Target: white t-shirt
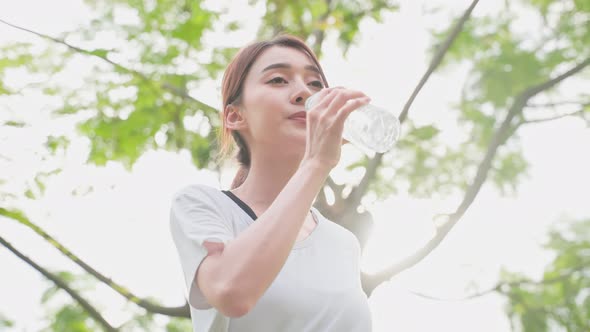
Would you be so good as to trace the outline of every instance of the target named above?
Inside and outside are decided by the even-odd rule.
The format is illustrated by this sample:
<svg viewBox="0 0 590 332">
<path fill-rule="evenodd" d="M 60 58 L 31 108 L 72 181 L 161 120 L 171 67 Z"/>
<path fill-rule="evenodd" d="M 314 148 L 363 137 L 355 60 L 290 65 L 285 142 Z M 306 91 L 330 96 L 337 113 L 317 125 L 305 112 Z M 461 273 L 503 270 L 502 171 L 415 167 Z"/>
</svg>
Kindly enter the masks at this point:
<svg viewBox="0 0 590 332">
<path fill-rule="evenodd" d="M 209 252 L 202 246 L 205 240 L 228 243 L 256 220 L 256 215 L 247 205 L 234 195 L 205 185 L 190 185 L 175 194 L 172 202 L 170 220 L 171 233 L 177 249 L 185 278 L 194 332 L 212 331 L 217 332 L 275 332 L 350 331 L 367 332 L 372 330 L 371 316 L 367 298 L 361 287 L 360 276 L 360 246 L 356 237 L 349 231 L 341 226 L 326 219 L 313 206 L 311 211 L 317 224 L 309 236 L 295 243 L 285 264 L 271 285 L 249 313 L 238 318 L 224 316 L 209 304 L 197 285 L 195 275 L 199 265 Z"/>
</svg>

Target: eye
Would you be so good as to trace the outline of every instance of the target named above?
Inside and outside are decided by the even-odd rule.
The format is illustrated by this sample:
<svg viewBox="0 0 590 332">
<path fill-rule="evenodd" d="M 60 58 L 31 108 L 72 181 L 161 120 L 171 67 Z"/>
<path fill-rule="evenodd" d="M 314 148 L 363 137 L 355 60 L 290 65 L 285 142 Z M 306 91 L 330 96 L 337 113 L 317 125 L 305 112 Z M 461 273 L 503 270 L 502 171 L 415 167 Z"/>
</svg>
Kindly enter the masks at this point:
<svg viewBox="0 0 590 332">
<path fill-rule="evenodd" d="M 318 80 L 314 81 L 313 81 L 310 83 L 309 84 L 313 86 L 322 89 L 320 88 L 324 88 L 324 86 L 323 82 L 322 82 Z"/>
<path fill-rule="evenodd" d="M 276 77 L 272 79 L 267 82 L 267 83 L 278 84 L 283 83 L 287 83 L 287 81 L 281 77 Z"/>
</svg>

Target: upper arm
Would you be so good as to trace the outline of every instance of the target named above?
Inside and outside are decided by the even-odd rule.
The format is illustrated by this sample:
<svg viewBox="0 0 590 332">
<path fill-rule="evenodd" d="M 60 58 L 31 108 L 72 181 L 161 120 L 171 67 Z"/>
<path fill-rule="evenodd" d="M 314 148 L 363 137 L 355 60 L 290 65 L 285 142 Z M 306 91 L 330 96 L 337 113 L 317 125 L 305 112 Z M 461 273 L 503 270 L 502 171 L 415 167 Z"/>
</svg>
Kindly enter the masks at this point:
<svg viewBox="0 0 590 332">
<path fill-rule="evenodd" d="M 197 271 L 195 278 L 197 285 L 209 303 L 219 311 L 225 315 L 231 317 L 239 317 L 245 314 L 248 310 L 232 297 L 230 287 L 231 286 L 221 280 L 223 272 L 222 253 L 225 247 L 224 243 L 206 241 L 202 244 L 208 250 L 208 255 L 204 258 Z"/>
<path fill-rule="evenodd" d="M 224 248 L 224 244 L 216 242 L 206 241 L 203 244 L 209 254 L 203 259 L 196 272 L 195 279 L 198 287 L 211 305 L 219 309 L 220 306 L 223 302 L 223 289 L 224 287 L 220 279 L 221 269 L 221 254 Z"/>
<path fill-rule="evenodd" d="M 221 260 L 221 245 L 227 244 L 234 236 L 231 224 L 223 214 L 218 202 L 212 197 L 211 192 L 205 192 L 199 187 L 191 187 L 182 191 L 175 196 L 172 202 L 170 217 L 170 229 L 180 260 L 186 284 L 187 296 L 190 305 L 197 309 L 209 309 L 220 303 L 225 303 L 221 299 L 225 298 L 224 283 L 220 278 L 223 274 Z M 199 276 L 200 281 L 197 280 L 197 269 Z M 199 286 L 205 288 L 204 293 Z M 209 249 L 214 249 L 210 254 Z"/>
</svg>

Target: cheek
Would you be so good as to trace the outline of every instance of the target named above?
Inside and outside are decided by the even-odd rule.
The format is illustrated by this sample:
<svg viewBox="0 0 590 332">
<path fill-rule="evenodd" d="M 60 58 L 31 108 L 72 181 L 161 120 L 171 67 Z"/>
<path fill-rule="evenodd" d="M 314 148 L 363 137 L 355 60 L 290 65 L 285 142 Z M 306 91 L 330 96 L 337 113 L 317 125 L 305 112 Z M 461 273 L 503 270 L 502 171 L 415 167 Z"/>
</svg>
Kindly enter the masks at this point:
<svg viewBox="0 0 590 332">
<path fill-rule="evenodd" d="M 252 113 L 248 119 L 248 126 L 252 136 L 258 141 L 263 142 L 267 142 L 275 140 L 282 135 L 281 133 L 285 124 L 281 122 L 280 116 L 271 110 L 259 107 L 261 108 L 248 110 Z"/>
<path fill-rule="evenodd" d="M 274 131 L 280 130 L 282 126 L 284 126 L 288 119 L 284 109 L 284 105 L 274 98 L 270 98 L 267 96 L 261 96 L 257 100 L 253 100 L 248 106 L 249 117 L 248 121 L 252 128 L 252 129 Z"/>
<path fill-rule="evenodd" d="M 298 132 L 301 131 L 301 127 L 288 118 L 288 110 L 284 109 L 288 106 L 288 96 L 283 95 L 283 91 L 277 91 L 277 89 L 269 89 L 264 86 L 258 86 L 257 89 L 250 89 L 245 91 L 243 102 L 248 113 L 248 126 L 253 137 L 258 141 L 269 143 L 273 142 L 284 144 L 285 139 L 290 140 L 296 138 L 293 136 L 300 136 Z M 305 134 L 305 127 L 302 132 Z"/>
</svg>

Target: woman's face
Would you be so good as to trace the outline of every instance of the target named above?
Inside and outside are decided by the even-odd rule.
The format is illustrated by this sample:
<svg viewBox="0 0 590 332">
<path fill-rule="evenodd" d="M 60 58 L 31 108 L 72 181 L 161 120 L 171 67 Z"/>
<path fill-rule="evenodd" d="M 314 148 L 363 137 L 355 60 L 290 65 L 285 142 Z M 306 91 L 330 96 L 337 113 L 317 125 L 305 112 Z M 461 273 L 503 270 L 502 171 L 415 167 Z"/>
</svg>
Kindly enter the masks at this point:
<svg viewBox="0 0 590 332">
<path fill-rule="evenodd" d="M 295 113 L 304 111 L 304 103 L 307 98 L 324 87 L 324 83 L 317 67 L 304 52 L 288 47 L 273 46 L 264 51 L 253 64 L 244 82 L 240 107 L 246 126 L 242 131 L 252 151 L 260 148 L 277 153 L 287 153 L 296 151 L 299 155 L 304 151 L 306 135 L 306 124 L 305 119 L 289 118 Z"/>
</svg>

